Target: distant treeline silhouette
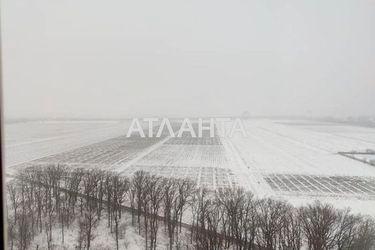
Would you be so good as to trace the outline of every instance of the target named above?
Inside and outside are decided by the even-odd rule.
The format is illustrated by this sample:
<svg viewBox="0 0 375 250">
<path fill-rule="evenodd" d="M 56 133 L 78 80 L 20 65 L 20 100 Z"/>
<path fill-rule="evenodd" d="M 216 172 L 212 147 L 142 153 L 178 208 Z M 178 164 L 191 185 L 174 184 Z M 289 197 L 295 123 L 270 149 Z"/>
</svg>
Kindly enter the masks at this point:
<svg viewBox="0 0 375 250">
<path fill-rule="evenodd" d="M 47 249 L 54 249 L 54 237 L 52 228 L 61 228 L 61 238 L 63 244 L 65 231 L 74 223 L 78 225 L 76 249 L 90 249 L 93 240 L 98 233 L 96 228 L 100 220 L 105 220 L 110 231 L 114 236 L 116 244 L 113 248 L 122 249 L 118 242 L 121 235 L 121 218 L 125 212 L 131 214 L 132 224 L 144 238 L 145 249 L 156 249 L 158 242 L 158 231 L 163 229 L 169 240 L 168 249 L 286 249 L 291 250 L 304 248 L 316 250 L 335 249 L 353 249 L 360 250 L 375 249 L 375 223 L 372 217 L 352 214 L 349 209 L 336 209 L 330 205 L 317 202 L 298 208 L 284 201 L 272 199 L 258 199 L 251 193 L 239 188 L 225 188 L 212 191 L 198 187 L 192 180 L 161 177 L 140 170 L 130 177 L 122 176 L 114 172 L 94 169 L 90 170 L 78 168 L 73 169 L 60 165 L 52 165 L 44 167 L 38 166 L 26 168 L 13 179 L 8 182 L 6 188 L 8 245 L 10 249 L 29 249 L 34 236 L 43 233 L 47 236 Z M 181 234 L 184 230 L 187 234 Z"/>
</svg>

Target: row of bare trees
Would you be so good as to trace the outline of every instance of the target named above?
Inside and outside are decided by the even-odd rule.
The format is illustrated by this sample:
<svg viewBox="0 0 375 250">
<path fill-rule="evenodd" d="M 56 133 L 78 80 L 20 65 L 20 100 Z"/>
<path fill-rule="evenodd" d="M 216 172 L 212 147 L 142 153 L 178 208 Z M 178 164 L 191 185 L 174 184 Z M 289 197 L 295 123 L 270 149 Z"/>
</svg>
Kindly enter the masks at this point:
<svg viewBox="0 0 375 250">
<path fill-rule="evenodd" d="M 79 230 L 77 240 L 77 248 L 82 249 L 90 249 L 92 241 L 95 237 L 95 230 L 104 212 L 108 220 L 108 226 L 118 242 L 119 230 L 118 224 L 121 216 L 121 208 L 129 188 L 129 180 L 116 174 L 99 170 L 68 169 L 63 166 L 52 166 L 45 167 L 31 167 L 24 170 L 13 179 L 7 183 L 7 218 L 9 249 L 27 249 L 35 236 L 42 233 L 46 235 L 48 249 L 53 249 L 54 228 L 59 227 L 61 231 L 61 244 L 65 239 L 65 232 L 73 222 L 77 223 Z"/>
<path fill-rule="evenodd" d="M 97 170 L 69 169 L 63 166 L 52 165 L 45 167 L 31 167 L 26 169 L 7 184 L 8 245 L 10 249 L 29 249 L 35 235 L 45 234 L 48 249 L 54 249 L 57 227 L 60 232 L 60 240 L 64 243 L 66 230 L 74 223 L 78 228 L 76 245 L 78 249 L 90 249 L 97 232 L 98 223 L 103 219 L 116 242 L 116 250 L 125 248 L 119 244 L 121 236 L 121 221 L 124 211 L 131 214 L 131 223 L 144 238 L 146 249 L 156 249 L 158 244 L 158 236 L 162 231 L 168 238 L 169 249 L 181 249 L 181 242 L 194 249 L 298 249 L 305 248 L 317 250 L 326 249 L 375 249 L 375 224 L 372 218 L 353 214 L 348 210 L 338 210 L 327 204 L 315 203 L 297 208 L 286 202 L 272 199 L 257 199 L 250 193 L 238 188 L 228 188 L 211 191 L 198 187 L 191 180 L 160 177 L 141 171 L 128 178 L 109 171 Z"/>
<path fill-rule="evenodd" d="M 143 230 L 146 241 L 146 249 L 156 249 L 157 243 L 157 236 L 160 225 L 158 224 L 163 222 L 164 230 L 168 236 L 170 249 L 179 241 L 178 236 L 182 229 L 182 221 L 185 210 L 191 207 L 193 199 L 197 189 L 195 183 L 187 179 L 177 179 L 160 177 L 140 171 L 135 173 L 130 183 L 129 198 L 130 207 L 132 208 L 132 221 L 133 225 L 138 225 L 139 233 Z"/>
<path fill-rule="evenodd" d="M 349 209 L 342 210 L 334 208 L 330 205 L 317 202 L 300 208 L 296 208 L 286 202 L 272 199 L 255 199 L 252 194 L 241 189 L 222 189 L 212 194 L 202 189 L 195 197 L 192 208 L 193 224 L 191 237 L 195 240 L 195 246 L 200 249 L 226 249 L 230 248 L 241 249 L 282 249 L 295 250 L 304 248 L 316 250 L 335 249 L 375 249 L 375 226 L 373 218 L 351 214 Z"/>
</svg>

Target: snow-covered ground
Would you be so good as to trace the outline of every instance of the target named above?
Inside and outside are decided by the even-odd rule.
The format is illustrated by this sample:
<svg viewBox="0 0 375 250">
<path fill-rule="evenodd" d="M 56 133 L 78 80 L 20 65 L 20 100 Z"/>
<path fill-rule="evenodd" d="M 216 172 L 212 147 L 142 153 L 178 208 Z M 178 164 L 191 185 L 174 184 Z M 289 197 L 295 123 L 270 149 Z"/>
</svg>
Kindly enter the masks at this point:
<svg viewBox="0 0 375 250">
<path fill-rule="evenodd" d="M 375 128 L 369 128 L 336 123 L 309 121 L 258 119 L 243 120 L 244 126 L 248 136 L 244 137 L 241 133 L 235 133 L 233 137 L 220 136 L 213 139 L 197 139 L 186 137 L 175 139 L 163 138 L 159 140 L 145 138 L 137 143 L 125 137 L 129 123 L 124 122 L 77 122 L 73 123 L 55 122 L 34 122 L 7 124 L 5 128 L 6 164 L 8 174 L 14 165 L 31 161 L 42 162 L 48 161 L 87 167 L 103 167 L 117 171 L 123 174 L 129 174 L 141 169 L 169 176 L 194 178 L 199 184 L 214 188 L 225 186 L 242 186 L 260 197 L 269 196 L 288 200 L 297 205 L 317 199 L 330 202 L 340 207 L 349 206 L 358 212 L 375 214 L 375 167 L 337 153 L 342 152 L 375 150 Z"/>
<path fill-rule="evenodd" d="M 7 169 L 7 173 L 12 173 L 13 166 L 51 155 L 52 155 L 94 143 L 125 134 L 129 125 L 127 121 L 123 122 L 113 121 L 31 121 L 27 122 L 5 123 L 4 128 L 5 140 L 5 165 Z"/>
<path fill-rule="evenodd" d="M 248 120 L 245 125 L 248 136 L 244 137 L 238 134 L 229 139 L 236 149 L 248 170 L 248 174 L 253 180 L 248 183 L 246 187 L 261 196 L 270 196 L 288 200 L 297 205 L 304 204 L 316 199 L 326 202 L 330 202 L 339 207 L 350 207 L 357 212 L 368 213 L 375 215 L 375 178 L 375 167 L 337 154 L 341 151 L 365 151 L 369 149 L 375 149 L 375 129 L 332 123 L 316 123 L 288 121 L 264 120 Z M 280 192 L 276 189 L 270 189 L 270 185 L 261 180 L 267 177 L 276 178 L 280 186 L 284 185 L 284 192 Z M 254 179 L 257 180 L 254 186 Z"/>
<path fill-rule="evenodd" d="M 229 166 L 229 163 L 223 147 L 215 145 L 163 145 L 156 150 L 147 155 L 138 161 L 137 164 L 142 165 L 154 165 L 171 166 L 194 167 L 201 167 L 226 168 Z"/>
<path fill-rule="evenodd" d="M 136 250 L 145 249 L 145 238 L 139 234 L 136 227 L 131 225 L 131 218 L 130 214 L 124 213 L 119 224 L 119 249 Z M 62 228 L 57 222 L 52 229 L 52 241 L 53 249 L 65 249 L 69 250 L 78 249 L 78 237 L 79 233 L 78 221 L 74 221 L 68 229 L 65 225 L 64 234 L 62 234 Z M 97 250 L 108 250 L 115 249 L 116 244 L 114 231 L 111 233 L 108 227 L 106 218 L 102 218 L 93 230 L 93 237 L 90 249 Z M 34 238 L 30 245 L 30 249 L 48 249 L 47 240 L 47 234 L 43 231 Z M 161 250 L 168 249 L 168 237 L 161 227 L 158 231 L 156 250 Z M 188 233 L 184 230 L 180 235 L 181 239 L 181 243 L 186 243 L 188 238 L 184 235 Z"/>
<path fill-rule="evenodd" d="M 337 132 L 334 131 L 335 124 L 314 125 L 312 128 L 308 126 L 285 125 L 269 120 L 250 120 L 246 122 L 246 130 L 248 134 L 246 138 L 238 134 L 231 139 L 238 149 L 248 165 L 254 171 L 265 173 L 317 174 L 332 175 L 367 176 L 375 177 L 375 168 L 365 164 L 346 158 L 336 153 L 343 151 L 375 149 L 375 129 L 337 125 Z M 366 142 L 361 139 L 352 137 L 357 128 L 360 133 L 361 138 L 366 137 L 364 131 L 368 134 L 369 138 Z M 343 129 L 344 126 L 350 133 L 352 136 L 347 136 Z"/>
</svg>

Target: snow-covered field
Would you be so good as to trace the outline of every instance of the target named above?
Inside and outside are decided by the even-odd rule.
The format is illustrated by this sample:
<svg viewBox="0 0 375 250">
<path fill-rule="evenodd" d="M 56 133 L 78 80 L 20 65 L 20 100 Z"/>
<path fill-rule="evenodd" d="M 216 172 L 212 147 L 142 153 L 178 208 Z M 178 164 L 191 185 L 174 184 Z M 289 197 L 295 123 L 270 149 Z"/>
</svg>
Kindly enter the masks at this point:
<svg viewBox="0 0 375 250">
<path fill-rule="evenodd" d="M 7 173 L 12 173 L 17 165 L 41 158 L 70 150 L 122 135 L 126 132 L 129 125 L 127 121 L 123 122 L 113 121 L 31 121 L 27 122 L 5 123 L 4 127 L 5 135 L 5 164 Z"/>
<path fill-rule="evenodd" d="M 241 186 L 259 196 L 270 196 L 289 200 L 295 204 L 299 204 L 318 199 L 331 202 L 338 206 L 349 206 L 358 212 L 375 214 L 375 167 L 339 154 L 341 152 L 375 150 L 375 128 L 369 128 L 336 123 L 308 121 L 259 119 L 242 121 L 248 136 L 237 133 L 232 137 L 218 136 L 214 138 L 195 139 L 187 136 L 180 138 L 125 138 L 128 122 L 36 122 L 5 124 L 6 165 L 8 174 L 22 163 L 31 162 L 39 164 L 44 163 L 61 163 L 73 166 L 92 167 L 112 169 L 123 174 L 129 174 L 141 169 L 168 176 L 188 177 L 196 180 L 199 185 L 215 188 L 226 186 Z"/>
<path fill-rule="evenodd" d="M 246 130 L 248 134 L 247 138 L 239 136 L 232 138 L 232 142 L 234 143 L 252 171 L 257 171 L 263 174 L 270 173 L 313 174 L 363 176 L 375 176 L 375 168 L 343 157 L 336 153 L 343 151 L 375 149 L 375 129 L 337 125 L 331 124 L 311 127 L 307 126 L 286 125 L 267 120 L 261 121 L 251 120 L 246 122 Z M 355 129 L 358 129 L 358 138 L 353 137 Z M 369 137 L 366 142 L 359 138 L 363 138 L 367 133 Z M 343 129 L 343 127 L 349 132 L 352 136 L 347 136 Z M 337 127 L 337 132 L 332 128 Z"/>
<path fill-rule="evenodd" d="M 331 202 L 338 206 L 349 206 L 359 212 L 375 214 L 375 167 L 340 155 L 339 151 L 365 151 L 369 149 L 375 149 L 375 129 L 331 123 L 310 123 L 306 121 L 297 123 L 292 121 L 258 120 L 248 120 L 246 124 L 247 138 L 237 135 L 229 139 L 245 164 L 252 179 L 260 180 L 254 188 L 250 183 L 247 187 L 261 196 L 271 196 L 289 200 L 296 204 L 305 203 L 315 199 Z"/>
</svg>

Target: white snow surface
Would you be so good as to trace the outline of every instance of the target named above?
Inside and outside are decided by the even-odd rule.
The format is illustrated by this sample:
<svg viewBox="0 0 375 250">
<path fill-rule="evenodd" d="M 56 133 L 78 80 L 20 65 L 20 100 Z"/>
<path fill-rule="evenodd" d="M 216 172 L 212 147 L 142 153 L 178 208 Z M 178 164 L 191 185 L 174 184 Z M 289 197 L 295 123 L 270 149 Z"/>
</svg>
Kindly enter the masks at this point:
<svg viewBox="0 0 375 250">
<path fill-rule="evenodd" d="M 287 200 L 296 205 L 304 204 L 316 199 L 333 204 L 338 207 L 351 207 L 353 211 L 375 215 L 375 199 L 359 199 L 348 196 L 336 197 L 317 193 L 309 196 L 302 194 L 292 194 L 277 192 L 264 180 L 264 176 L 276 174 L 289 175 L 334 176 L 346 176 L 358 178 L 375 178 L 375 167 L 365 163 L 342 156 L 337 152 L 346 151 L 358 151 L 363 152 L 369 149 L 375 150 L 375 128 L 363 127 L 345 124 L 302 120 L 251 119 L 242 121 L 248 136 L 244 137 L 241 133 L 235 133 L 233 137 L 227 137 L 222 134 L 220 138 L 222 145 L 197 145 L 187 144 L 175 145 L 162 142 L 140 150 L 132 161 L 119 166 L 111 166 L 115 171 L 124 172 L 128 168 L 139 166 L 150 168 L 173 167 L 191 168 L 191 172 L 201 168 L 210 169 L 228 169 L 232 173 L 229 179 L 235 179 L 237 185 L 241 186 L 260 197 L 273 197 Z M 83 122 L 29 122 L 9 124 L 5 124 L 5 161 L 8 173 L 12 171 L 12 166 L 95 143 L 126 134 L 128 122 Z M 210 182 L 216 183 L 215 178 L 221 178 L 219 172 L 212 174 L 208 172 L 193 175 Z"/>
</svg>

